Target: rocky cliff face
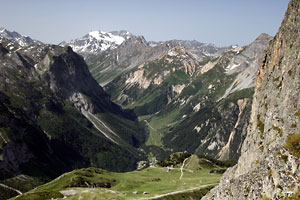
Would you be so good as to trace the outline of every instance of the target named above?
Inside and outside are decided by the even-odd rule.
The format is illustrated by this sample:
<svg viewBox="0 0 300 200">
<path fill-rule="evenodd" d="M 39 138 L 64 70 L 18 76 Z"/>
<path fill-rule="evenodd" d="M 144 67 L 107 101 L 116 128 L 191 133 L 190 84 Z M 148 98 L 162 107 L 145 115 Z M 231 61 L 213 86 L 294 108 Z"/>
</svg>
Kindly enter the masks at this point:
<svg viewBox="0 0 300 200">
<path fill-rule="evenodd" d="M 299 172 L 300 168 L 299 164 L 300 118 L 300 69 L 299 64 L 300 56 L 300 37 L 299 33 L 300 17 L 300 2 L 297 0 L 291 0 L 288 7 L 285 17 L 277 34 L 270 44 L 264 58 L 257 76 L 250 124 L 248 128 L 248 133 L 242 148 L 242 154 L 237 165 L 226 172 L 219 186 L 212 190 L 204 199 L 295 199 L 299 198 Z"/>
<path fill-rule="evenodd" d="M 256 78 L 256 73 L 262 60 L 262 56 L 264 52 L 272 37 L 267 34 L 263 33 L 253 42 L 247 46 L 242 48 L 236 48 L 236 56 L 230 57 L 223 56 L 230 62 L 226 68 L 226 73 L 231 74 L 238 73 L 238 74 L 232 84 L 228 88 L 222 98 L 223 98 L 236 91 L 242 90 L 242 89 L 254 87 L 254 83 Z"/>
</svg>

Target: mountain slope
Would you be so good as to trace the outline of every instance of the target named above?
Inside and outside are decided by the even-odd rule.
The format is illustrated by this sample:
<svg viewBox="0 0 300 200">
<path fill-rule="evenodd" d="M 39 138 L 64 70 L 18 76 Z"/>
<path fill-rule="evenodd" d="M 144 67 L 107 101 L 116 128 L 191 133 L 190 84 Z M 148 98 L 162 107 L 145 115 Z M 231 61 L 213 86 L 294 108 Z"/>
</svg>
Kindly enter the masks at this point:
<svg viewBox="0 0 300 200">
<path fill-rule="evenodd" d="M 262 63 L 257 77 L 250 124 L 248 129 L 248 133 L 242 148 L 242 154 L 237 165 L 226 172 L 219 186 L 212 190 L 204 199 L 299 199 L 299 167 L 300 103 L 299 95 L 300 87 L 299 49 L 300 51 L 298 28 L 300 24 L 300 19 L 299 15 L 300 5 L 299 1 L 295 0 L 291 0 L 281 26 L 274 39 L 269 46 Z"/>
<path fill-rule="evenodd" d="M 263 33 L 252 43 L 245 47 L 235 47 L 226 51 L 218 57 L 203 57 L 199 61 L 199 56 L 195 54 L 193 48 L 178 46 L 171 48 L 155 60 L 146 62 L 119 76 L 104 87 L 115 102 L 128 108 L 132 108 L 148 126 L 149 134 L 147 145 L 157 145 L 175 151 L 189 151 L 225 160 L 230 159 L 237 160 L 240 154 L 241 144 L 246 134 L 252 100 L 254 76 L 258 69 L 262 54 L 271 37 Z"/>
<path fill-rule="evenodd" d="M 100 167 L 114 171 L 127 171 L 135 169 L 137 161 L 143 159 L 144 154 L 138 150 L 139 146 L 144 143 L 145 135 L 143 127 L 139 124 L 135 115 L 132 111 L 124 110 L 110 101 L 109 97 L 92 77 L 82 57 L 73 52 L 70 47 L 61 47 L 53 45 L 37 45 L 22 47 L 16 43 L 12 44 L 11 40 L 3 39 L 0 45 L 0 134 L 0 176 L 1 180 L 10 178 L 20 174 L 48 180 L 72 169 L 90 166 Z M 4 193 L 1 186 L 1 194 L 6 194 Z M 19 185 L 21 191 L 25 190 Z"/>
<path fill-rule="evenodd" d="M 241 149 L 241 145 L 246 135 L 246 130 L 249 122 L 251 105 L 252 103 L 253 85 L 255 78 L 263 52 L 272 37 L 262 34 L 252 43 L 245 47 L 225 52 L 216 62 L 215 67 L 198 77 L 202 84 L 198 89 L 203 93 L 186 93 L 185 99 L 189 99 L 190 105 L 186 105 L 185 112 L 181 114 L 187 116 L 176 126 L 175 126 L 163 137 L 164 146 L 180 151 L 184 149 L 201 154 L 224 160 L 237 160 L 240 154 Z M 198 88 L 194 82 L 194 87 Z M 221 65 L 221 69 L 217 70 Z M 184 89 L 181 93 L 185 93 Z M 223 67 L 224 71 L 221 70 Z"/>
<path fill-rule="evenodd" d="M 229 62 L 229 64 L 226 69 L 226 74 L 231 74 L 238 73 L 234 81 L 226 91 L 223 98 L 236 91 L 242 90 L 243 89 L 250 88 L 254 87 L 254 83 L 256 78 L 256 73 L 258 70 L 259 65 L 262 59 L 262 55 L 272 37 L 267 34 L 263 33 L 253 42 L 247 46 L 243 48 L 238 50 L 238 55 L 233 57 Z"/>
</svg>

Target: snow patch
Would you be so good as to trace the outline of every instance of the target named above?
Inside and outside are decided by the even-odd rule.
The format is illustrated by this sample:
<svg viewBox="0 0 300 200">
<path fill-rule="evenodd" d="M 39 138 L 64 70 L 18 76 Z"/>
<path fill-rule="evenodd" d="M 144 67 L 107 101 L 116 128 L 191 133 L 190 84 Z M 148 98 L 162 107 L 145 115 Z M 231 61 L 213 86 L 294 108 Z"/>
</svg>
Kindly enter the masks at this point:
<svg viewBox="0 0 300 200">
<path fill-rule="evenodd" d="M 99 51 L 104 51 L 110 48 L 113 49 L 122 44 L 125 40 L 125 38 L 121 36 L 115 35 L 111 33 L 100 31 L 92 31 L 87 35 L 82 38 L 74 40 L 71 41 L 68 45 L 72 47 L 75 52 L 84 52 L 95 53 Z"/>
<path fill-rule="evenodd" d="M 100 41 L 103 40 L 111 42 L 118 44 L 121 44 L 124 40 L 124 38 L 120 36 L 116 36 L 111 34 L 112 33 L 108 33 L 101 31 L 93 31 L 89 33 L 89 37 L 90 36 Z"/>
</svg>

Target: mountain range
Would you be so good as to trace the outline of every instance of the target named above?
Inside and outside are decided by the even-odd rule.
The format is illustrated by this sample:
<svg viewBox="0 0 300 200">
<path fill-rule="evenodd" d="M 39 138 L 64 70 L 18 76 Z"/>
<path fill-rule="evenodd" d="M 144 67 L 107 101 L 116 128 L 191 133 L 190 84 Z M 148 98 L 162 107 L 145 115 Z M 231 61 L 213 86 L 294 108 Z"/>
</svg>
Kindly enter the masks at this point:
<svg viewBox="0 0 300 200">
<path fill-rule="evenodd" d="M 127 31 L 115 31 L 111 32 L 93 31 L 81 38 L 75 39 L 69 42 L 63 42 L 59 44 L 65 46 L 69 45 L 78 53 L 84 56 L 92 74 L 97 81 L 103 86 L 110 82 L 119 75 L 147 61 L 155 60 L 168 50 L 177 46 L 182 46 L 188 48 L 197 58 L 197 60 L 203 60 L 208 57 L 211 58 L 220 55 L 226 48 L 220 48 L 210 44 L 201 43 L 197 41 L 186 41 L 174 40 L 163 42 L 147 42 L 143 36 L 135 36 Z"/>
<path fill-rule="evenodd" d="M 139 117 L 147 123 L 151 141 L 146 144 L 159 146 L 174 151 L 187 151 L 217 158 L 238 160 L 241 145 L 244 137 L 250 114 L 251 102 L 255 77 L 262 53 L 272 37 L 262 33 L 253 43 L 245 47 L 234 47 L 223 52 L 220 56 L 198 58 L 189 48 L 178 46 L 165 50 L 160 57 L 152 61 L 148 61 L 135 67 L 119 76 L 105 86 L 105 90 L 112 96 L 113 101 L 128 108 L 133 109 Z"/>
<path fill-rule="evenodd" d="M 85 57 L 86 61 L 93 76 L 105 89 L 111 96 L 113 101 L 126 108 L 133 109 L 142 122 L 146 123 L 149 135 L 145 147 L 160 158 L 165 154 L 163 148 L 173 151 L 189 151 L 221 159 L 237 160 L 240 154 L 241 145 L 246 134 L 246 129 L 249 119 L 254 83 L 263 52 L 271 38 L 266 34 L 262 34 L 252 43 L 244 47 L 235 46 L 225 47 L 218 47 L 214 45 L 191 41 L 172 40 L 164 42 L 148 42 L 141 36 L 135 36 L 127 31 L 115 32 L 108 33 L 97 31 L 101 36 L 90 39 L 95 31 L 83 37 L 60 45 L 70 45 Z M 108 44 L 110 39 L 104 39 L 106 34 L 112 37 L 123 37 L 123 42 L 116 47 L 116 43 L 111 43 L 111 48 L 93 50 L 87 49 L 82 53 L 80 49 L 100 43 Z M 74 41 L 82 41 L 74 46 Z M 158 121 L 165 121 L 164 125 Z"/>
<path fill-rule="evenodd" d="M 4 28 L 0 28 L 0 34 L 1 42 L 3 38 L 5 38 L 12 41 L 16 43 L 22 47 L 31 45 L 35 45 L 42 44 L 42 42 L 33 39 L 28 36 L 24 36 L 14 31 L 11 32 Z"/>
<path fill-rule="evenodd" d="M 266 129 L 264 117 L 267 113 L 258 109 L 267 109 L 280 104 L 263 103 L 269 99 L 257 94 L 258 81 L 263 80 L 260 75 L 256 81 L 257 73 L 261 74 L 266 63 L 272 63 L 273 51 L 269 48 L 265 57 L 267 46 L 284 37 L 278 33 L 275 39 L 263 33 L 247 46 L 241 47 L 237 46 L 221 47 L 196 41 L 171 40 L 162 42 L 147 42 L 143 36 L 136 36 L 127 31 L 115 31 L 111 32 L 93 31 L 80 38 L 54 45 L 44 44 L 38 41 L 0 28 L 0 104 L 0 131 L 1 135 L 0 150 L 0 178 L 6 183 L 14 184 L 20 177 L 27 176 L 24 186 L 18 189 L 23 192 L 52 179 L 65 172 L 74 169 L 91 166 L 118 172 L 135 170 L 139 161 L 149 162 L 163 159 L 175 152 L 184 151 L 215 159 L 240 161 L 234 169 L 238 175 L 248 172 L 242 162 L 248 159 L 247 148 L 251 150 L 250 143 L 261 151 L 260 158 L 264 158 L 271 140 L 263 141 L 265 136 L 260 136 L 262 144 L 252 144 L 249 131 Z M 274 81 L 279 83 L 277 89 L 287 85 L 284 81 L 295 73 L 290 68 L 286 75 L 275 77 Z M 206 198 L 227 197 L 224 193 L 224 182 Z M 274 122 L 273 126 L 268 123 L 270 135 L 277 131 L 282 136 L 283 125 Z M 251 197 L 259 197 L 258 190 L 269 197 L 273 195 L 264 191 L 251 188 Z M 0 188 L 5 197 L 16 195 L 16 191 L 9 193 L 6 189 Z M 293 10 L 298 4 L 292 0 L 289 10 Z M 253 98 L 255 80 L 256 82 L 256 94 Z M 257 156 L 257 152 L 251 153 L 251 158 Z M 225 177 L 233 176 L 229 171 Z M 242 179 L 231 179 L 237 183 Z M 258 111 L 251 114 L 251 108 Z M 245 137 L 249 144 L 245 147 Z M 289 126 L 297 127 L 296 122 Z M 233 192 L 233 196 L 241 195 Z M 295 47 L 290 44 L 290 50 Z M 281 152 L 283 158 L 286 152 Z M 263 63 L 259 72 L 260 63 Z M 298 105 L 295 99 L 294 105 Z"/>
<path fill-rule="evenodd" d="M 187 151 L 225 160 L 237 160 L 240 154 L 241 146 L 246 134 L 250 113 L 254 82 L 261 56 L 271 38 L 266 34 L 262 34 L 252 43 L 244 47 L 234 46 L 221 48 L 211 44 L 206 44 L 195 41 L 188 41 L 172 40 L 164 42 L 148 42 L 141 36 L 135 36 L 127 31 L 116 31 L 107 33 L 102 31 L 92 31 L 83 37 L 69 42 L 62 42 L 59 46 L 70 46 L 84 57 L 92 74 L 99 84 L 105 85 L 105 91 L 111 95 L 113 101 L 121 105 L 125 108 L 133 109 L 139 118 L 139 123 L 148 131 L 145 141 L 146 146 L 143 147 L 147 153 L 153 153 L 156 157 L 161 158 L 173 151 Z M 99 128 L 94 117 L 94 107 L 90 108 L 86 100 L 82 96 L 86 93 L 91 94 L 96 92 L 89 89 L 97 86 L 86 86 L 81 93 L 75 92 L 67 93 L 79 89 L 72 87 L 78 83 L 62 81 L 61 85 L 49 87 L 58 88 L 66 94 L 64 98 L 72 101 L 74 105 L 98 130 L 102 131 L 107 139 L 116 144 L 125 143 L 117 138 L 110 129 Z M 99 78 L 99 74 L 103 77 L 108 77 L 113 80 L 103 83 Z M 87 79 L 78 76 L 76 80 Z M 21 37 L 19 33 L 14 35 Z M 166 123 L 157 123 L 161 121 Z"/>
</svg>

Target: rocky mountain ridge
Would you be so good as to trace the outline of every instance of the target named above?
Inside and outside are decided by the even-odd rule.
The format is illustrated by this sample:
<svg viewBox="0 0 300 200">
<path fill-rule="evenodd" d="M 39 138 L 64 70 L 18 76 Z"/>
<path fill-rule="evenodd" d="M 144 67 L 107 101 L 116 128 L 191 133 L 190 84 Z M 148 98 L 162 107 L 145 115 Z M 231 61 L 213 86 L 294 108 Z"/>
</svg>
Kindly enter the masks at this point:
<svg viewBox="0 0 300 200">
<path fill-rule="evenodd" d="M 149 123 L 150 137 L 156 138 L 155 144 L 177 151 L 188 151 L 225 160 L 230 159 L 237 160 L 239 156 L 242 142 L 245 137 L 250 111 L 254 79 L 263 53 L 271 38 L 267 34 L 262 34 L 252 43 L 245 47 L 235 47 L 227 50 L 218 57 L 207 57 L 203 60 L 189 49 L 182 46 L 171 47 L 155 60 L 148 61 L 124 73 L 106 85 L 105 90 L 112 95 L 112 99 L 119 104 L 129 108 L 133 108 L 137 114 Z M 157 120 L 166 121 L 165 126 L 161 126 Z"/>
<path fill-rule="evenodd" d="M 68 43 L 64 42 L 60 44 L 64 46 L 68 45 L 72 47 L 74 51 L 84 56 L 95 79 L 103 86 L 122 73 L 127 71 L 147 61 L 155 60 L 170 49 L 179 46 L 185 47 L 187 49 L 199 60 L 215 57 L 219 55 L 224 51 L 231 47 L 218 47 L 212 44 L 207 44 L 196 41 L 173 40 L 161 42 L 147 42 L 143 36 L 136 36 L 126 31 L 115 31 L 108 33 L 100 31 L 92 32 L 81 38 L 72 40 L 72 41 Z"/>
<path fill-rule="evenodd" d="M 213 189 L 204 199 L 299 199 L 299 164 L 300 104 L 299 93 L 300 89 L 299 52 L 300 48 L 299 43 L 300 39 L 298 29 L 300 22 L 299 12 L 300 10 L 300 2 L 296 0 L 291 0 L 283 21 L 279 30 L 269 46 L 260 67 L 255 85 L 255 92 L 252 109 L 251 119 L 246 138 L 243 144 L 241 156 L 236 166 L 228 170 L 223 177 L 219 186 Z"/>
<path fill-rule="evenodd" d="M 2 38 L 5 38 L 15 42 L 22 47 L 31 45 L 42 44 L 42 42 L 33 39 L 27 36 L 20 35 L 20 34 L 14 31 L 11 32 L 4 28 L 0 28 L 0 41 L 2 41 Z"/>
<path fill-rule="evenodd" d="M 23 47 L 9 40 L 2 39 L 0 46 L 0 140 L 0 180 L 9 179 L 18 175 L 24 175 L 37 178 L 49 179 L 57 176 L 64 172 L 77 168 L 95 166 L 115 171 L 127 171 L 135 169 L 137 161 L 144 159 L 144 153 L 138 150 L 145 140 L 144 128 L 139 124 L 135 115 L 132 111 L 123 109 L 111 102 L 109 97 L 92 77 L 83 58 L 77 54 L 69 47 L 62 47 L 54 45 L 32 45 Z"/>
<path fill-rule="evenodd" d="M 238 47 L 233 50 L 237 54 L 231 58 L 228 65 L 225 69 L 227 75 L 238 73 L 234 81 L 226 91 L 223 98 L 236 91 L 240 90 L 254 87 L 254 83 L 256 79 L 256 73 L 258 70 L 259 65 L 262 60 L 262 55 L 268 44 L 272 38 L 270 35 L 263 33 L 255 39 L 252 43 L 244 47 Z"/>
<path fill-rule="evenodd" d="M 114 49 L 121 45 L 124 41 L 129 39 L 132 35 L 132 34 L 127 31 L 122 30 L 124 31 L 103 32 L 105 31 L 92 31 L 80 38 L 71 40 L 72 41 L 67 42 L 63 42 L 58 45 L 65 46 L 70 46 L 76 52 L 84 56 L 84 57 L 88 57 L 93 55 L 97 55 L 109 49 Z"/>
</svg>

